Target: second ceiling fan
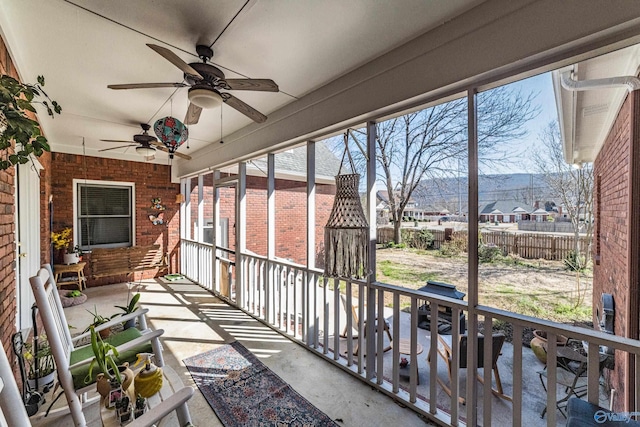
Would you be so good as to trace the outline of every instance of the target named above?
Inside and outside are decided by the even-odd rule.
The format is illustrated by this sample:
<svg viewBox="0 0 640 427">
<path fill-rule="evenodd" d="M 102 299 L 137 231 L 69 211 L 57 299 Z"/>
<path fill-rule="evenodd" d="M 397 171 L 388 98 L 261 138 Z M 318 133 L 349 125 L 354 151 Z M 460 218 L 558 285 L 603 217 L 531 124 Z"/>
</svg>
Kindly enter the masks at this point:
<svg viewBox="0 0 640 427">
<path fill-rule="evenodd" d="M 190 87 L 188 95 L 190 103 L 183 123 L 189 125 L 197 123 L 203 108 L 213 108 L 218 106 L 223 102 L 258 123 L 264 122 L 268 117 L 247 104 L 230 94 L 220 90 L 240 90 L 278 92 L 279 88 L 273 80 L 267 79 L 226 79 L 222 71 L 208 62 L 213 55 L 213 50 L 207 45 L 196 45 L 196 52 L 202 61 L 188 64 L 169 49 L 153 44 L 146 44 L 152 49 L 181 70 L 184 74 L 184 82 L 172 83 L 142 83 L 107 85 L 111 89 L 134 89 L 168 87 Z"/>
<path fill-rule="evenodd" d="M 151 126 L 145 123 L 141 123 L 142 133 L 133 136 L 132 140 L 123 140 L 101 139 L 100 141 L 106 142 L 127 143 L 126 145 L 97 150 L 101 152 L 130 147 L 135 147 L 137 153 L 146 157 L 151 157 L 157 149 L 168 154 L 171 159 L 173 159 L 174 155 L 187 160 L 191 160 L 191 157 L 187 155 L 168 148 L 160 142 L 159 142 L 157 138 L 149 134 L 148 131 L 150 130 Z"/>
</svg>

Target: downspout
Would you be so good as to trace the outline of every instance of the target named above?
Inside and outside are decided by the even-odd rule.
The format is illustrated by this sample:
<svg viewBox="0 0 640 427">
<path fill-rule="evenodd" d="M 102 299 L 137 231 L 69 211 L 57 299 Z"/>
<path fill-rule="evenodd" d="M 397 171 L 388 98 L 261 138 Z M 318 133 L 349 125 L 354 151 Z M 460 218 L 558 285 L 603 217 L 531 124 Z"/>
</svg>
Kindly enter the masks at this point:
<svg viewBox="0 0 640 427">
<path fill-rule="evenodd" d="M 625 76 L 579 81 L 572 79 L 570 70 L 560 74 L 560 81 L 563 88 L 570 91 L 580 91 L 609 88 L 626 88 L 627 92 L 632 92 L 640 89 L 640 79 L 634 76 Z M 634 177 L 633 172 L 639 173 L 640 153 L 633 149 L 636 144 L 640 130 L 634 126 L 637 120 L 633 120 L 634 115 L 632 112 L 631 129 L 631 177 L 630 206 L 632 206 L 634 197 L 640 199 L 639 190 L 633 188 L 640 185 L 640 178 Z M 633 298 L 636 292 L 639 273 L 637 267 L 628 272 L 630 288 L 636 282 L 636 289 L 630 289 L 630 297 L 626 307 L 627 309 L 628 319 L 637 319 L 637 296 Z M 634 407 L 634 403 L 637 399 L 636 395 L 637 391 L 631 385 L 628 389 L 625 384 L 625 394 L 623 402 L 623 410 L 632 411 Z M 633 358 L 628 354 L 626 360 L 627 368 L 623 375 L 626 384 L 632 384 L 633 378 L 640 374 L 636 372 Z M 638 325 L 626 321 L 627 338 L 638 339 Z M 640 234 L 639 225 L 631 223 L 628 228 L 628 234 L 631 241 L 638 241 L 633 238 Z M 638 252 L 634 253 L 636 244 L 631 244 L 628 248 L 628 259 L 638 259 Z M 640 102 L 633 96 L 633 112 L 640 110 Z M 610 405 L 613 406 L 613 392 L 612 392 Z"/>
<path fill-rule="evenodd" d="M 561 74 L 561 84 L 564 89 L 571 91 L 583 91 L 596 89 L 625 87 L 629 92 L 640 89 L 640 79 L 634 76 L 623 76 L 597 79 L 578 81 L 571 78 L 571 72 L 568 71 Z"/>
</svg>

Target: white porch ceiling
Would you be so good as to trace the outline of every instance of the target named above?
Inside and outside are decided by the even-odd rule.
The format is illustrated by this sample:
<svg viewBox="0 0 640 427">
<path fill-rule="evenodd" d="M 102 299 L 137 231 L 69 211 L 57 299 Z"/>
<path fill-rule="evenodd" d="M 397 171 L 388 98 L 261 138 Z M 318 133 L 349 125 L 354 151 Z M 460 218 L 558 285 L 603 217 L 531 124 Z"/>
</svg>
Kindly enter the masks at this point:
<svg viewBox="0 0 640 427">
<path fill-rule="evenodd" d="M 391 1 L 295 0 L 223 0 L 219 1 L 125 0 L 1 0 L 0 5 L 0 29 L 23 81 L 35 82 L 37 75 L 45 75 L 47 93 L 62 105 L 63 113 L 53 120 L 40 113 L 41 123 L 54 151 L 80 154 L 84 137 L 86 155 L 143 161 L 133 148 L 97 152 L 118 145 L 99 141 L 103 139 L 129 140 L 140 131 L 139 123 L 153 124 L 158 118 L 170 115 L 183 120 L 187 106 L 187 88 L 178 89 L 164 88 L 114 91 L 107 88 L 108 84 L 160 82 L 182 82 L 182 72 L 145 45 L 151 42 L 170 49 L 186 62 L 198 62 L 194 45 L 213 43 L 214 56 L 211 61 L 224 71 L 227 78 L 272 78 L 280 87 L 280 93 L 232 91 L 235 96 L 267 115 L 478 5 L 483 0 L 397 0 Z M 190 126 L 189 151 L 184 145 L 179 151 L 189 155 L 252 123 L 247 117 L 223 105 L 221 130 L 220 107 L 203 111 L 198 124 Z M 167 155 L 158 153 L 154 162 L 167 163 Z"/>
</svg>

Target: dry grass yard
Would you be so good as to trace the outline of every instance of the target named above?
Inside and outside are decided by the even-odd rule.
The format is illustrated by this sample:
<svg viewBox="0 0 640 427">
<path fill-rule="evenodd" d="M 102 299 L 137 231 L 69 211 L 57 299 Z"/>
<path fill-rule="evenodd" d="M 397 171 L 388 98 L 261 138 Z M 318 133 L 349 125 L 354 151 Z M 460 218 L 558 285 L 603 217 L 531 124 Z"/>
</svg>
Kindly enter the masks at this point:
<svg viewBox="0 0 640 427">
<path fill-rule="evenodd" d="M 591 320 L 592 275 L 590 271 L 580 275 L 580 293 L 578 290 L 576 273 L 566 269 L 562 261 L 530 260 L 514 257 L 506 257 L 499 260 L 479 265 L 479 300 L 480 304 L 541 318 L 568 323 L 585 323 Z M 388 248 L 377 249 L 377 281 L 416 289 L 425 285 L 427 280 L 441 281 L 455 285 L 458 290 L 467 293 L 467 262 L 466 255 L 447 257 L 440 255 L 437 250 L 423 250 Z"/>
</svg>

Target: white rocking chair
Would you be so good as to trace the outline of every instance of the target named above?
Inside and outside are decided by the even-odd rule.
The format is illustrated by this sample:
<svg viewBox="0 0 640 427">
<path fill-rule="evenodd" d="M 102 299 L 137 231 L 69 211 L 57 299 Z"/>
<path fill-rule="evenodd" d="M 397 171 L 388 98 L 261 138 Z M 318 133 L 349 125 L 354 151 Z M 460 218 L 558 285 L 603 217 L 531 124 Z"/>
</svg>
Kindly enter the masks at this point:
<svg viewBox="0 0 640 427">
<path fill-rule="evenodd" d="M 46 264 L 38 272 L 36 276 L 29 278 L 57 368 L 59 381 L 64 391 L 72 417 L 76 426 L 86 426 L 86 421 L 82 411 L 83 406 L 97 401 L 100 396 L 96 394 L 88 400 L 88 392 L 96 388 L 85 383 L 84 379 L 93 355 L 90 345 L 76 347 L 77 342 L 87 337 L 91 333 L 87 332 L 74 338 L 70 336 L 68 325 L 61 303 L 52 271 L 50 265 Z M 96 332 L 133 319 L 138 319 L 138 329 L 130 328 L 111 337 L 107 340 L 117 347 L 120 354 L 119 361 L 135 361 L 136 353 L 151 352 L 155 354 L 156 363 L 159 367 L 164 365 L 159 337 L 164 333 L 163 329 L 152 331 L 147 327 L 145 315 L 149 309 L 140 309 L 133 313 L 118 318 L 95 328 Z M 183 402 L 178 405 L 178 413 L 182 426 L 191 423 L 186 401 L 193 395 L 193 388 L 190 393 L 186 390 L 177 392 L 175 399 L 167 399 L 168 408 L 177 401 Z M 161 412 L 160 408 L 144 419 L 154 419 Z M 95 382 L 95 376 L 90 382 Z M 168 409 L 167 413 L 173 410 Z"/>
</svg>

